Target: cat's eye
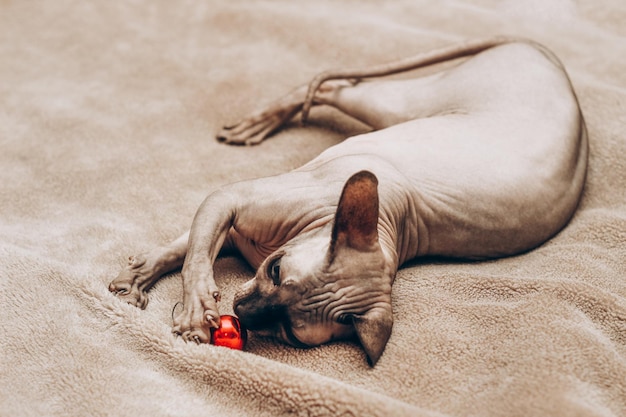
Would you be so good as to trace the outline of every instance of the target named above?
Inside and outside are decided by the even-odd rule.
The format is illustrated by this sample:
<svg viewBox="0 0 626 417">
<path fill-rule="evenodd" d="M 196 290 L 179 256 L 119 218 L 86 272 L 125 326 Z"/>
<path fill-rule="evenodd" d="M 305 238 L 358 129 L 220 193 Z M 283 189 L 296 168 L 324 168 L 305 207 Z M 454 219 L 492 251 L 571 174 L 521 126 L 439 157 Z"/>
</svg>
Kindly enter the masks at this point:
<svg viewBox="0 0 626 417">
<path fill-rule="evenodd" d="M 276 258 L 269 264 L 268 273 L 269 276 L 272 280 L 275 286 L 276 286 L 280 285 L 281 281 L 280 280 L 280 268 L 281 258 Z"/>
</svg>

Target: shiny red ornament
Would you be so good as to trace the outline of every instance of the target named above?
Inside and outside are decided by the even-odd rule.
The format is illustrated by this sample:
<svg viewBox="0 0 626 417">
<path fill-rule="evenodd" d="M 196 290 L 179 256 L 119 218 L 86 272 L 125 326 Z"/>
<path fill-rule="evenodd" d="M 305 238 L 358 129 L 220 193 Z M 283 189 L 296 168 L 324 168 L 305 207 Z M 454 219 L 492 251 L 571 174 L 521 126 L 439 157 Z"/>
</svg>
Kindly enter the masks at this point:
<svg viewBox="0 0 626 417">
<path fill-rule="evenodd" d="M 232 349 L 243 350 L 247 341 L 247 331 L 240 323 L 239 319 L 235 316 L 229 315 L 220 315 L 220 327 L 211 331 L 211 344 L 218 346 L 224 346 Z"/>
</svg>

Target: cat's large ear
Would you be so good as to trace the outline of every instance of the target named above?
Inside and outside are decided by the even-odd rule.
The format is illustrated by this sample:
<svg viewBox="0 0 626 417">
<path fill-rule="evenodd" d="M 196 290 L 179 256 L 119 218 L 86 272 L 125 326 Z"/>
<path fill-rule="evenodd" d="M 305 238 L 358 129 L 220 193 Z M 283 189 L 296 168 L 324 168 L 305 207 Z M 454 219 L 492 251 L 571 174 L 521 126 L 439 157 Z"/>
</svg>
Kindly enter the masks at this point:
<svg viewBox="0 0 626 417">
<path fill-rule="evenodd" d="M 381 356 L 391 335 L 393 323 L 393 317 L 390 303 L 380 307 L 371 309 L 362 315 L 353 315 L 352 319 L 355 330 L 361 344 L 367 356 L 368 362 L 370 366 L 374 366 Z"/>
<path fill-rule="evenodd" d="M 375 175 L 368 171 L 360 171 L 348 179 L 343 189 L 335 216 L 332 234 L 330 252 L 332 258 L 337 249 L 344 246 L 361 251 L 368 251 L 374 249 L 378 244 L 378 224 L 379 212 L 378 181 Z"/>
</svg>

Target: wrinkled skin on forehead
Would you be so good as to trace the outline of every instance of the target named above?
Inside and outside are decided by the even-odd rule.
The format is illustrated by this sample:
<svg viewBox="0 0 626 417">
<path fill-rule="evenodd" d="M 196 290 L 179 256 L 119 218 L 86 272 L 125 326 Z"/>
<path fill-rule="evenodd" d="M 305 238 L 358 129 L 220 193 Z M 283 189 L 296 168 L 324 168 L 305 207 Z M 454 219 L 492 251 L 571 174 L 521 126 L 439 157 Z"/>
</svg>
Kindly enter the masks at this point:
<svg viewBox="0 0 626 417">
<path fill-rule="evenodd" d="M 331 341 L 349 338 L 356 335 L 365 349 L 369 361 L 373 364 L 379 359 L 390 335 L 392 325 L 391 296 L 392 272 L 385 267 L 385 260 L 378 238 L 378 219 L 379 215 L 377 181 L 373 174 L 363 171 L 352 176 L 344 187 L 333 223 L 295 238 L 268 257 L 259 268 L 254 279 L 248 282 L 235 297 L 234 310 L 246 327 L 261 334 L 273 336 L 286 343 L 299 347 L 312 347 Z"/>
</svg>

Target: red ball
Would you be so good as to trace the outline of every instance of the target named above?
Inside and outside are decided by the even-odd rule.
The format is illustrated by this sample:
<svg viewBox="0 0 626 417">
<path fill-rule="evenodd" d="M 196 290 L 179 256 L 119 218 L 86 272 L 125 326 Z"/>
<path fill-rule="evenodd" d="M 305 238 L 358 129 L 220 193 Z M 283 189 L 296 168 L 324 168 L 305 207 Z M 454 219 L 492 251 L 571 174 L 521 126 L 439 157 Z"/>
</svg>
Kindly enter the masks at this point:
<svg viewBox="0 0 626 417">
<path fill-rule="evenodd" d="M 247 340 L 247 331 L 240 323 L 239 319 L 237 317 L 230 315 L 220 315 L 220 327 L 211 331 L 211 344 L 218 346 L 224 346 L 232 349 L 243 350 Z"/>
</svg>

